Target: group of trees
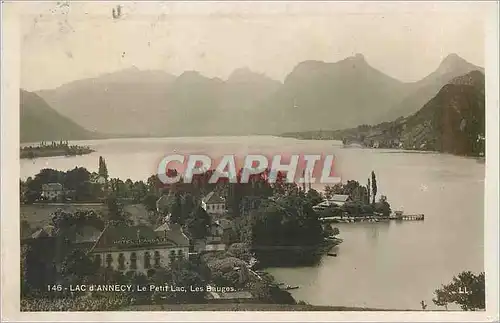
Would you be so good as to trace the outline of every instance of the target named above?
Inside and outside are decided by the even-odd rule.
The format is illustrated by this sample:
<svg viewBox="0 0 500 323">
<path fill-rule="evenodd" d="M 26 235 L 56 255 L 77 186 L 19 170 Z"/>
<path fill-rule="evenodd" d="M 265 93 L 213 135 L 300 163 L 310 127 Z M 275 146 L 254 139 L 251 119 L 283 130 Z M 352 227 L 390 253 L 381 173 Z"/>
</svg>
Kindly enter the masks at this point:
<svg viewBox="0 0 500 323">
<path fill-rule="evenodd" d="M 21 253 L 21 269 L 22 287 L 24 295 L 42 293 L 46 290 L 48 285 L 63 281 L 70 279 L 75 283 L 84 276 L 79 275 L 73 277 L 79 270 L 88 273 L 93 271 L 92 263 L 85 262 L 85 251 L 80 249 L 75 249 L 74 241 L 77 235 L 82 234 L 85 227 L 91 227 L 99 231 L 103 229 L 107 220 L 92 210 L 78 210 L 74 213 L 66 212 L 60 209 L 52 214 L 51 224 L 42 228 L 46 231 L 50 231 L 50 236 L 37 239 L 29 240 L 22 244 Z M 30 230 L 29 224 L 25 223 L 23 230 Z M 87 248 L 92 246 L 85 244 L 79 247 Z"/>
<path fill-rule="evenodd" d="M 434 292 L 435 296 L 433 300 L 434 304 L 438 306 L 444 306 L 447 310 L 449 304 L 458 304 L 462 310 L 467 311 L 485 310 L 485 273 L 483 272 L 476 275 L 470 271 L 464 271 L 454 277 L 450 283 L 442 286 Z"/>
<path fill-rule="evenodd" d="M 178 224 L 182 226 L 191 239 L 202 239 L 206 238 L 209 232 L 211 221 L 210 217 L 206 211 L 201 206 L 201 205 L 191 193 L 187 192 L 176 192 L 170 194 L 169 205 L 166 205 L 164 209 L 160 210 L 162 219 L 163 218 L 170 214 L 170 223 Z"/>
<path fill-rule="evenodd" d="M 295 304 L 296 302 L 289 292 L 280 289 L 272 275 L 268 274 L 261 274 L 258 276 L 248 268 L 248 263 L 254 256 L 251 245 L 246 243 L 235 243 L 230 246 L 226 252 L 216 252 L 206 253 L 201 256 L 201 261 L 207 266 L 210 271 L 211 282 L 216 286 L 223 286 L 232 287 L 236 290 L 242 289 L 250 291 L 255 298 L 264 303 Z"/>
<path fill-rule="evenodd" d="M 377 202 L 376 198 L 378 191 L 376 175 L 372 170 L 371 178 L 368 178 L 366 187 L 362 185 L 357 181 L 349 180 L 344 184 L 340 183 L 333 186 L 325 186 L 324 198 L 331 199 L 334 194 L 348 195 L 350 197 L 350 201 L 339 207 L 333 206 L 322 211 L 321 216 L 341 216 L 345 213 L 347 213 L 351 216 L 358 216 L 380 214 L 386 217 L 391 214 L 391 208 L 386 196 L 382 195 Z"/>
<path fill-rule="evenodd" d="M 62 201 L 68 200 L 82 202 L 98 202 L 103 200 L 110 196 L 117 198 L 126 199 L 130 200 L 135 203 L 143 203 L 150 209 L 154 209 L 157 196 L 157 188 L 154 183 L 150 180 L 146 183 L 142 181 L 133 181 L 130 179 L 123 181 L 117 178 L 108 178 L 107 168 L 104 160 L 100 159 L 99 173 L 91 173 L 85 168 L 79 166 L 65 172 L 52 169 L 43 169 L 33 177 L 29 177 L 24 181 L 20 179 L 20 193 L 21 202 L 28 204 L 41 200 L 42 184 L 57 183 L 62 184 L 63 188 Z M 99 178 L 104 178 L 104 183 L 100 182 Z"/>
<path fill-rule="evenodd" d="M 312 208 L 313 204 L 303 192 L 296 194 L 285 195 L 275 200 L 267 200 L 256 210 L 251 213 L 241 231 L 243 241 L 248 243 L 256 257 L 263 265 L 288 265 L 311 264 L 319 259 L 319 251 L 324 241 L 323 228 L 317 214 Z"/>
<path fill-rule="evenodd" d="M 358 181 L 352 180 L 348 180 L 346 184 L 338 183 L 333 186 L 325 185 L 325 198 L 331 199 L 334 194 L 348 195 L 353 201 L 357 201 L 361 202 L 365 204 L 375 204 L 376 200 L 377 190 L 378 192 L 377 182 L 375 173 L 372 170 L 371 177 L 371 181 L 369 177 L 366 186 L 361 185 Z"/>
<path fill-rule="evenodd" d="M 20 148 L 20 158 L 30 158 L 43 157 L 63 155 L 80 155 L 87 154 L 93 152 L 93 151 L 90 147 L 86 146 L 71 145 L 66 141 L 62 141 L 58 142 L 52 141 L 49 145 L 45 142 L 41 142 L 38 146 L 28 146 Z"/>
</svg>

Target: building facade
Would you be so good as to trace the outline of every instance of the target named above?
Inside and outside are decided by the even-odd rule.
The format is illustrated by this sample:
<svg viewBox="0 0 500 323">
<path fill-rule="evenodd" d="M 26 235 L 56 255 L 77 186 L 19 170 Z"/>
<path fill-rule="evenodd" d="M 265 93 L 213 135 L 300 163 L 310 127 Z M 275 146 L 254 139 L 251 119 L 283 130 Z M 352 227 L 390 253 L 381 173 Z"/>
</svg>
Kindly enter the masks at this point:
<svg viewBox="0 0 500 323">
<path fill-rule="evenodd" d="M 218 194 L 214 191 L 207 194 L 202 200 L 202 204 L 201 202 L 202 207 L 208 214 L 215 215 L 221 215 L 225 214 L 227 210 L 226 208 L 226 204 L 225 199 Z"/>
<path fill-rule="evenodd" d="M 53 201 L 56 200 L 60 200 L 64 197 L 64 192 L 63 185 L 59 183 L 49 183 L 47 184 L 43 184 L 42 187 L 41 195 L 42 199 L 47 200 Z"/>
<path fill-rule="evenodd" d="M 349 195 L 334 194 L 330 199 L 326 199 L 320 203 L 314 206 L 313 205 L 313 210 L 318 211 L 316 212 L 322 211 L 333 206 L 339 207 L 344 205 L 345 203 L 353 201 Z"/>
<path fill-rule="evenodd" d="M 179 225 L 174 225 L 164 224 L 155 230 L 146 226 L 140 226 L 128 227 L 124 226 L 106 227 L 90 252 L 91 256 L 103 267 L 111 268 L 115 270 L 125 272 L 131 271 L 140 272 L 148 276 L 155 268 L 167 267 L 174 261 L 180 259 L 187 259 L 189 256 L 189 240 L 184 234 Z"/>
</svg>

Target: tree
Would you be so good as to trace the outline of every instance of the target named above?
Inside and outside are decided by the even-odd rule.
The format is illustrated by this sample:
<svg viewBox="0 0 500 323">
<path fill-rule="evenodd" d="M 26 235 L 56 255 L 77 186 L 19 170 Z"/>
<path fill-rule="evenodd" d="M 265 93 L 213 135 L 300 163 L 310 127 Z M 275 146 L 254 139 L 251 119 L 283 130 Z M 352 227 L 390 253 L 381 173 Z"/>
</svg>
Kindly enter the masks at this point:
<svg viewBox="0 0 500 323">
<path fill-rule="evenodd" d="M 117 199 L 115 196 L 110 196 L 106 201 L 106 202 L 108 209 L 108 221 L 118 224 L 124 224 L 128 225 L 132 224 L 133 220 L 129 219 L 129 215 L 128 213 L 124 211 L 123 206 Z"/>
<path fill-rule="evenodd" d="M 322 202 L 323 201 L 323 197 L 319 192 L 314 189 L 309 189 L 306 194 L 306 196 L 309 201 L 313 206 L 318 204 Z"/>
<path fill-rule="evenodd" d="M 366 203 L 369 204 L 371 199 L 370 197 L 371 195 L 370 187 L 371 185 L 370 178 L 368 178 L 366 189 L 367 191 L 367 198 Z"/>
<path fill-rule="evenodd" d="M 227 254 L 233 257 L 243 260 L 247 262 L 252 258 L 252 254 L 249 245 L 245 243 L 233 243 L 228 249 Z"/>
<path fill-rule="evenodd" d="M 108 172 L 105 160 L 104 159 L 101 155 L 99 158 L 99 168 L 98 172 L 100 176 L 107 180 L 108 178 Z"/>
<path fill-rule="evenodd" d="M 266 201 L 256 210 L 252 216 L 253 219 L 246 224 L 251 227 L 246 231 L 251 231 L 251 250 L 255 253 L 257 258 L 264 264 L 281 264 L 288 263 L 293 264 L 304 263 L 314 263 L 317 259 L 317 254 L 316 252 L 323 241 L 323 229 L 318 216 L 306 199 L 298 195 L 291 195 L 282 197 L 275 201 Z"/>
<path fill-rule="evenodd" d="M 24 219 L 22 221 L 21 219 L 20 226 L 21 238 L 31 233 L 32 229 L 28 221 Z"/>
<path fill-rule="evenodd" d="M 372 179 L 371 183 L 372 187 L 372 203 L 375 204 L 376 197 L 377 193 L 377 185 L 376 176 L 373 170 L 371 174 Z"/>
<path fill-rule="evenodd" d="M 378 202 L 372 205 L 372 208 L 374 212 L 380 213 L 385 217 L 386 217 L 390 216 L 391 212 L 391 208 L 389 202 L 388 204 L 386 196 L 382 195 Z"/>
<path fill-rule="evenodd" d="M 157 207 L 156 206 L 157 198 L 155 195 L 151 194 L 147 194 L 142 200 L 142 203 L 148 211 L 156 211 Z"/>
<path fill-rule="evenodd" d="M 88 282 L 90 278 L 98 271 L 99 265 L 89 257 L 87 256 L 85 252 L 79 249 L 75 249 L 66 256 L 63 261 L 61 267 L 61 274 L 65 277 L 73 277 L 74 275 L 75 281 L 72 283 L 81 283 Z"/>
<path fill-rule="evenodd" d="M 187 217 L 186 221 L 184 222 L 188 232 L 191 238 L 198 239 L 202 239 L 206 238 L 209 232 L 210 217 L 206 211 L 200 206 L 191 212 Z"/>
<path fill-rule="evenodd" d="M 328 237 L 332 235 L 333 231 L 333 229 L 331 225 L 329 224 L 324 224 L 323 227 L 323 232 L 324 236 Z"/>
<path fill-rule="evenodd" d="M 187 289 L 185 293 L 176 292 L 175 297 L 178 302 L 185 303 L 196 303 L 203 302 L 205 298 L 205 291 L 191 291 L 190 285 L 194 288 L 199 287 L 205 287 L 208 282 L 207 278 L 205 275 L 206 271 L 202 268 L 202 264 L 191 261 L 180 259 L 171 263 L 171 270 L 172 284 L 175 286 L 183 286 Z"/>
<path fill-rule="evenodd" d="M 210 269 L 212 282 L 219 286 L 229 286 L 238 288 L 242 287 L 249 282 L 250 278 L 246 263 L 242 259 L 230 256 L 225 258 L 219 259 L 213 259 L 208 262 L 208 268 Z"/>
<path fill-rule="evenodd" d="M 171 223 L 183 225 L 185 223 L 186 219 L 184 216 L 183 211 L 183 207 L 182 202 L 183 202 L 182 198 L 179 193 L 176 193 L 175 197 L 171 206 L 169 210 L 170 212 L 170 219 Z"/>
<path fill-rule="evenodd" d="M 447 307 L 448 304 L 454 303 L 460 306 L 463 311 L 472 311 L 485 309 L 485 276 L 484 271 L 477 275 L 476 275 L 469 271 L 464 271 L 457 276 L 453 277 L 452 282 L 446 285 L 442 285 L 441 288 L 434 290 L 435 297 L 432 302 L 438 306 L 443 306 Z"/>
<path fill-rule="evenodd" d="M 25 244 L 21 246 L 20 260 L 21 264 L 20 269 L 21 267 L 21 275 L 20 279 L 21 287 L 21 294 L 24 295 L 28 294 L 31 288 L 28 279 L 28 274 L 29 276 L 28 269 L 28 255 L 30 251 L 30 246 Z"/>
</svg>

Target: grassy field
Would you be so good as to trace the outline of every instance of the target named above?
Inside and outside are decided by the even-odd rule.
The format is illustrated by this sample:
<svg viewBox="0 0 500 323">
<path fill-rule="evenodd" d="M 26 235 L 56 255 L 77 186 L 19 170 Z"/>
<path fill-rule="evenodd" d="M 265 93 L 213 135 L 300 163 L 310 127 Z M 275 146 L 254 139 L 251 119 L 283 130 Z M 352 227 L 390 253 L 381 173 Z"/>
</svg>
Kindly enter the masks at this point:
<svg viewBox="0 0 500 323">
<path fill-rule="evenodd" d="M 57 209 L 61 209 L 66 212 L 74 212 L 77 210 L 93 210 L 99 214 L 102 215 L 106 214 L 107 210 L 107 206 L 103 204 L 41 204 L 23 205 L 20 206 L 20 220 L 26 220 L 32 228 L 41 227 L 51 224 L 52 215 Z M 132 219 L 137 223 L 143 223 L 147 221 L 147 212 L 145 208 L 142 204 L 135 204 L 127 205 L 123 209 L 130 214 Z"/>
</svg>

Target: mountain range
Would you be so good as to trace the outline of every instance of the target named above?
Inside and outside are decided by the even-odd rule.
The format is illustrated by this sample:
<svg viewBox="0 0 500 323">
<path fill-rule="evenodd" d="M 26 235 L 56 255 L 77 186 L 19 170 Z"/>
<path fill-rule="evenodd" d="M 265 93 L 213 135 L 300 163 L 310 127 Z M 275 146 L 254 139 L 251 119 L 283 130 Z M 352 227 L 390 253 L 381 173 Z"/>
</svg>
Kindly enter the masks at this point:
<svg viewBox="0 0 500 323">
<path fill-rule="evenodd" d="M 485 136 L 485 78 L 483 73 L 479 71 L 474 71 L 465 75 L 457 77 L 441 88 L 439 92 L 418 111 L 407 119 L 400 138 L 405 147 L 417 148 L 461 155 L 480 156 L 485 154 L 484 140 Z"/>
<path fill-rule="evenodd" d="M 339 129 L 391 120 L 414 113 L 432 98 L 446 84 L 454 78 L 475 70 L 484 71 L 481 67 L 475 66 L 453 53 L 446 57 L 433 73 L 419 81 L 406 83 L 393 78 L 370 66 L 361 53 L 337 62 L 307 61 L 300 63 L 280 82 L 245 68 L 235 70 L 226 80 L 206 77 L 195 71 L 187 71 L 178 76 L 159 71 L 144 71 L 132 68 L 90 79 L 84 79 L 65 84 L 55 89 L 38 91 L 37 95 L 62 116 L 69 118 L 88 131 L 80 132 L 83 140 L 98 133 L 108 136 L 182 136 L 271 134 L 321 129 Z M 21 119 L 21 132 L 27 129 Z M 21 96 L 28 94 L 22 90 Z"/>
<path fill-rule="evenodd" d="M 101 135 L 88 131 L 68 118 L 63 116 L 47 105 L 47 103 L 35 93 L 22 90 L 20 90 L 20 124 L 21 128 L 20 135 L 20 143 L 59 140 L 63 139 L 68 140 L 91 139 L 103 137 Z"/>
<path fill-rule="evenodd" d="M 359 125 L 353 128 L 340 129 L 331 131 L 313 131 L 284 133 L 283 136 L 304 139 L 317 139 L 340 140 L 344 142 L 345 147 L 355 144 L 376 148 L 400 148 L 414 150 L 426 150 L 470 156 L 485 156 L 485 77 L 482 71 L 476 70 L 454 78 L 446 84 L 427 102 L 416 112 L 406 117 L 402 117 L 372 125 Z"/>
</svg>

